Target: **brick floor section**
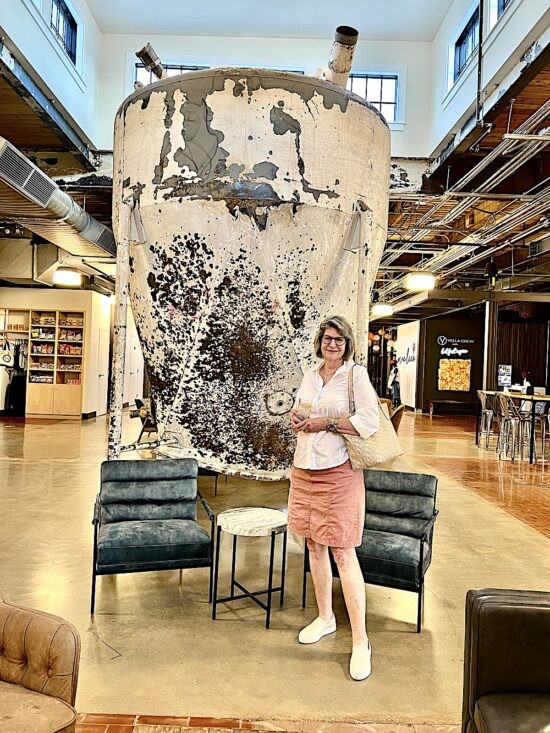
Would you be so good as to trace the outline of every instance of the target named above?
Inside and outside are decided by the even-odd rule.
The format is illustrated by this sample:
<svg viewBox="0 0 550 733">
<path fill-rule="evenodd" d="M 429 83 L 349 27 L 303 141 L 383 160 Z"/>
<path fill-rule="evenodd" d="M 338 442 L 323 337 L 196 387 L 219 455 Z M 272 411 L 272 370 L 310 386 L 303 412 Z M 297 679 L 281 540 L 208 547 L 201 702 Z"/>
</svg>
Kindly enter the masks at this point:
<svg viewBox="0 0 550 733">
<path fill-rule="evenodd" d="M 206 717 L 187 717 L 131 715 L 85 714 L 78 714 L 75 733 L 221 733 L 225 731 L 246 730 L 251 731 L 270 731 L 282 733 L 460 733 L 460 725 L 420 725 L 395 723 L 375 724 L 371 723 L 316 721 L 256 721 L 233 719 L 217 719 Z"/>
</svg>

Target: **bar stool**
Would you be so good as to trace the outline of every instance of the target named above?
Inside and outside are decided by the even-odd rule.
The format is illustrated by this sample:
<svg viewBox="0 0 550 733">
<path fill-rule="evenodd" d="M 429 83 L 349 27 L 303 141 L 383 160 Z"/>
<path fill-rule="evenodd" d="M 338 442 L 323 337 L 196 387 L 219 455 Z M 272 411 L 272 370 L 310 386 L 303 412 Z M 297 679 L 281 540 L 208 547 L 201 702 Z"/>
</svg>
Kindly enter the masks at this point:
<svg viewBox="0 0 550 733">
<path fill-rule="evenodd" d="M 477 394 L 481 404 L 480 427 L 480 434 L 485 434 L 485 448 L 488 449 L 489 445 L 490 437 L 493 431 L 493 422 L 495 414 L 494 407 L 489 395 L 478 389 Z"/>
<path fill-rule="evenodd" d="M 500 461 L 503 450 L 506 457 L 510 452 L 512 462 L 514 461 L 517 444 L 519 428 L 519 420 L 516 414 L 512 410 L 511 405 L 513 404 L 509 397 L 502 394 L 496 394 L 497 414 L 497 418 L 499 426 L 499 432 L 496 449 Z"/>
</svg>

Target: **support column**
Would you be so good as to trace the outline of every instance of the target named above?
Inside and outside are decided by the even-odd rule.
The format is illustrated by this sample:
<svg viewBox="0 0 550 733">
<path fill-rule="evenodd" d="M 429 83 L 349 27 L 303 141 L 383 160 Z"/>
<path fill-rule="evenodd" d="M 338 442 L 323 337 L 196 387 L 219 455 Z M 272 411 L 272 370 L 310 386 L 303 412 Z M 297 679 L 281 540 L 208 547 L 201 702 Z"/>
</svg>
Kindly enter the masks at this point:
<svg viewBox="0 0 550 733">
<path fill-rule="evenodd" d="M 485 304 L 485 323 L 484 348 L 483 390 L 497 390 L 497 358 L 496 354 L 498 321 L 498 301 L 489 300 Z"/>
<path fill-rule="evenodd" d="M 122 419 L 126 342 L 128 294 L 129 286 L 129 249 L 131 225 L 132 207 L 130 203 L 123 201 L 120 212 L 121 232 L 117 242 L 117 254 L 115 296 L 114 331 L 111 364 L 111 378 L 109 407 L 110 413 L 108 448 L 108 460 L 114 460 L 119 458 L 121 453 Z"/>
<path fill-rule="evenodd" d="M 370 307 L 369 288 L 371 264 L 371 254 L 369 250 L 372 222 L 372 213 L 369 209 L 363 210 L 358 206 L 356 210 L 359 218 L 358 234 L 359 244 L 357 250 L 358 260 L 357 305 L 356 348 L 355 362 L 366 365 L 368 353 L 367 347 Z"/>
</svg>

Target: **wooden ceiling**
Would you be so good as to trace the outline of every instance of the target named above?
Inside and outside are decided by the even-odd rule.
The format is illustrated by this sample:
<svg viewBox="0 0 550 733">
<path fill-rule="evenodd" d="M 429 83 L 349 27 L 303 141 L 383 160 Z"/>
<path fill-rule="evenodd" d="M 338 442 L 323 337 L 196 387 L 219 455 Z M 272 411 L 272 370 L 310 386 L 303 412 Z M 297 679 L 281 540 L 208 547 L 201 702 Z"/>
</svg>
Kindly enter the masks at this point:
<svg viewBox="0 0 550 733">
<path fill-rule="evenodd" d="M 21 150 L 45 150 L 60 151 L 64 150 L 64 144 L 61 140 L 47 124 L 7 82 L 4 78 L 0 77 L 0 134 Z"/>
<path fill-rule="evenodd" d="M 514 278 L 514 289 L 550 292 L 550 252 L 536 252 L 532 244 L 549 235 L 548 222 L 550 215 L 550 146 L 548 142 L 550 122 L 550 70 L 547 50 L 494 105 L 479 125 L 475 125 L 454 149 L 443 154 L 426 181 L 421 194 L 409 194 L 396 190 L 390 193 L 388 240 L 376 283 L 381 299 L 397 306 L 410 297 L 403 285 L 404 274 L 412 268 L 432 271 L 437 277 L 437 288 L 458 291 L 456 301 L 460 301 L 460 291 L 486 290 L 490 285 L 485 269 L 492 258 L 498 271 L 497 282 Z M 395 324 L 433 315 L 461 307 L 453 300 L 426 301 L 397 311 L 391 320 Z M 539 118 L 530 126 L 529 133 L 540 137 L 534 140 L 509 140 L 505 135 L 518 132 L 534 114 Z"/>
</svg>

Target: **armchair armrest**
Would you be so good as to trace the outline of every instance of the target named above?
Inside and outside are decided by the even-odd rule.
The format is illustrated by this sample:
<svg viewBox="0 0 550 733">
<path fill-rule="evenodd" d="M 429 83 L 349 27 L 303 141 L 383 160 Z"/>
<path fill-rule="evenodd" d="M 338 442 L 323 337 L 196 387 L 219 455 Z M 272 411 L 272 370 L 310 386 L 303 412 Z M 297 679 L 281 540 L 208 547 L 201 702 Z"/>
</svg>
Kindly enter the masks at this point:
<svg viewBox="0 0 550 733">
<path fill-rule="evenodd" d="M 96 498 L 94 506 L 92 524 L 97 526 L 100 522 L 100 502 L 99 493 L 96 497 Z"/>
<path fill-rule="evenodd" d="M 471 730 L 477 699 L 490 694 L 547 694 L 550 687 L 550 672 L 547 651 L 550 634 L 550 592 L 507 589 L 478 589 L 468 591 L 465 606 L 464 680 L 463 693 L 463 730 Z"/>
<path fill-rule="evenodd" d="M 437 509 L 434 509 L 434 513 L 432 517 L 428 519 L 421 529 L 419 533 L 422 540 L 427 541 L 432 533 L 436 518 L 439 512 Z"/>
<path fill-rule="evenodd" d="M 215 516 L 207 501 L 200 493 L 201 492 L 197 492 L 198 494 L 199 499 L 205 510 L 210 521 L 213 522 L 215 521 Z"/>
</svg>

